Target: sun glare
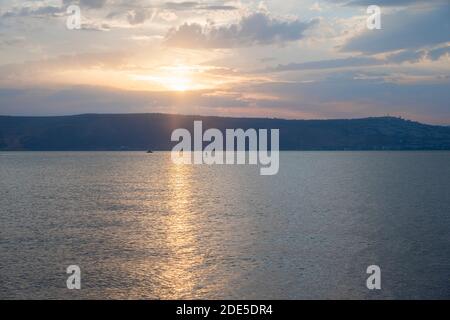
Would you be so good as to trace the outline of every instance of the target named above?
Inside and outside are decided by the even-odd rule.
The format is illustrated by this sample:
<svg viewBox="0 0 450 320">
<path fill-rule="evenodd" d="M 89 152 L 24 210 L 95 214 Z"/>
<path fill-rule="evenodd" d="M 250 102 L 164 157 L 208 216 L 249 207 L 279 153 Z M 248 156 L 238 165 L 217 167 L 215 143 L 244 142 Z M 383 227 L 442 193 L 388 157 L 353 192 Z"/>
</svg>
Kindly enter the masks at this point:
<svg viewBox="0 0 450 320">
<path fill-rule="evenodd" d="M 202 88 L 201 84 L 196 82 L 194 79 L 196 75 L 200 71 L 194 67 L 183 65 L 172 66 L 162 67 L 156 71 L 154 75 L 137 75 L 133 76 L 133 80 L 144 81 L 149 82 L 158 88 L 164 89 L 165 90 L 181 92 L 192 90 L 200 89 Z"/>
<path fill-rule="evenodd" d="M 169 78 L 165 79 L 167 80 L 166 86 L 170 89 L 174 91 L 185 91 L 190 90 L 191 86 L 191 80 L 188 78 Z"/>
<path fill-rule="evenodd" d="M 157 91 L 161 91 L 182 92 L 200 90 L 210 90 L 219 88 L 223 89 L 231 84 L 237 84 L 249 79 L 244 77 L 236 75 L 232 73 L 222 73 L 223 68 L 205 65 L 196 65 L 174 64 L 158 67 L 145 73 L 135 74 L 130 74 L 128 79 L 134 82 L 129 85 L 140 90 Z M 251 78 L 263 82 L 269 81 L 265 78 Z"/>
</svg>

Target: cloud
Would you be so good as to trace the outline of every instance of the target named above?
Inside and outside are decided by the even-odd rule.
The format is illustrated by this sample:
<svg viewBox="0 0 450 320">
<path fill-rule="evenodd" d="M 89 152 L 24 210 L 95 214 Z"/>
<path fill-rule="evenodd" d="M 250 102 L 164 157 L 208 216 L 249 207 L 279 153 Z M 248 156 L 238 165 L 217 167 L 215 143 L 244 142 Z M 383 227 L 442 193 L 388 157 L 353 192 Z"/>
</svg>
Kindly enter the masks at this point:
<svg viewBox="0 0 450 320">
<path fill-rule="evenodd" d="M 185 92 L 182 99 L 171 92 L 126 91 L 101 87 L 85 86 L 60 86 L 51 88 L 38 87 L 22 89 L 18 88 L 0 88 L 0 115 L 62 115 L 86 113 L 130 113 L 155 112 L 178 113 L 192 113 L 199 112 L 203 114 L 213 114 L 217 108 L 246 108 L 249 104 L 235 96 L 220 95 L 214 96 L 201 91 Z"/>
<path fill-rule="evenodd" d="M 319 12 L 323 11 L 323 9 L 319 3 L 317 2 L 316 2 L 308 8 L 310 9 L 308 10 Z"/>
<path fill-rule="evenodd" d="M 423 50 L 416 51 L 412 50 L 404 50 L 390 55 L 386 58 L 386 62 L 389 63 L 396 64 L 400 64 L 406 62 L 411 62 L 411 63 L 420 61 L 421 60 L 426 58 L 427 54 L 427 52 Z"/>
<path fill-rule="evenodd" d="M 289 110 L 312 115 L 317 118 L 340 118 L 373 116 L 390 114 L 403 116 L 410 119 L 438 123 L 450 123 L 450 110 L 448 106 L 450 95 L 448 88 L 450 81 L 449 77 L 436 77 L 435 81 L 393 81 L 389 72 L 385 75 L 359 72 L 336 72 L 322 80 L 312 81 L 304 81 L 284 83 L 267 83 L 234 89 L 239 92 L 263 92 L 267 95 L 280 97 L 280 101 L 257 101 L 258 106 L 262 108 L 271 106 L 276 110 Z M 405 80 L 408 76 L 404 74 Z"/>
<path fill-rule="evenodd" d="M 450 56 L 450 46 L 445 46 L 447 47 L 437 48 L 429 51 L 427 55 L 429 59 L 434 60 L 432 61 L 439 60 L 441 57 L 446 56 Z"/>
<path fill-rule="evenodd" d="M 106 3 L 107 5 L 108 0 L 79 0 L 78 2 L 80 6 L 90 8 L 98 9 L 104 7 Z M 76 4 L 76 1 L 70 0 L 63 0 L 63 4 L 65 5 L 69 5 Z"/>
<path fill-rule="evenodd" d="M 31 61 L 15 64 L 0 65 L 0 85 L 8 87 L 21 84 L 29 85 L 35 83 L 46 83 L 52 80 L 56 73 L 63 71 L 78 70 L 85 70 L 103 68 L 110 69 L 114 68 L 119 69 L 128 62 L 127 55 L 122 52 L 110 52 L 106 53 L 86 53 L 62 55 L 57 57 L 41 60 Z"/>
<path fill-rule="evenodd" d="M 15 8 L 11 10 L 7 11 L 1 15 L 1 18 L 12 18 L 18 17 L 41 16 L 55 16 L 62 13 L 63 11 L 61 7 L 53 6 L 42 6 L 40 7 L 27 7 Z"/>
<path fill-rule="evenodd" d="M 374 0 L 329 0 L 327 1 L 346 5 L 347 6 L 364 6 L 377 5 L 381 7 L 403 7 L 416 5 L 421 4 L 431 5 L 444 3 L 447 0 L 378 0 L 374 2 Z"/>
<path fill-rule="evenodd" d="M 432 61 L 436 61 L 450 53 L 450 46 L 446 46 L 429 50 L 403 50 L 387 55 L 383 58 L 379 58 L 371 56 L 356 56 L 344 58 L 333 59 L 313 61 L 298 63 L 280 64 L 275 67 L 270 67 L 258 72 L 278 72 L 304 70 L 321 70 L 328 69 L 351 68 L 382 65 L 401 64 L 406 62 L 411 63 L 419 62 L 427 59 Z"/>
<path fill-rule="evenodd" d="M 241 18 L 238 23 L 225 26 L 221 26 L 209 25 L 205 26 L 195 23 L 190 24 L 186 23 L 176 28 L 172 28 L 166 36 L 166 44 L 171 46 L 193 48 L 220 48 L 243 47 L 257 45 L 281 44 L 302 39 L 305 31 L 317 24 L 317 20 L 313 20 L 309 22 L 303 22 L 297 19 L 293 20 L 283 20 L 270 17 L 267 13 L 261 12 L 257 12 Z"/>
<path fill-rule="evenodd" d="M 407 9 L 388 14 L 382 14 L 381 18 L 382 24 L 382 30 L 367 30 L 360 34 L 348 40 L 341 49 L 341 51 L 352 52 L 360 52 L 368 54 L 372 54 L 386 52 L 403 49 L 419 49 L 425 47 L 433 46 L 450 41 L 450 22 L 449 18 L 450 10 L 450 5 L 449 3 L 429 9 Z"/>
<path fill-rule="evenodd" d="M 80 0 L 80 4 L 83 6 L 86 6 L 92 8 L 100 8 L 104 6 L 106 4 L 107 0 Z"/>
<path fill-rule="evenodd" d="M 187 10 L 199 10 L 218 11 L 222 11 L 235 10 L 238 8 L 237 7 L 229 5 L 225 5 L 207 4 L 191 1 L 186 1 L 184 2 L 166 2 L 164 6 L 166 8 L 172 10 L 180 11 Z"/>
<path fill-rule="evenodd" d="M 383 64 L 382 60 L 370 57 L 359 56 L 361 57 L 352 57 L 337 59 L 322 60 L 316 61 L 307 62 L 299 63 L 281 64 L 275 67 L 271 68 L 265 69 L 265 71 L 272 72 L 293 71 L 298 70 L 312 70 L 329 69 L 351 67 L 356 67 Z"/>
<path fill-rule="evenodd" d="M 142 24 L 143 23 L 147 20 L 152 18 L 154 16 L 152 11 L 148 10 L 133 10 L 129 12 L 128 11 L 127 18 L 128 22 L 132 25 Z"/>
<path fill-rule="evenodd" d="M 98 9 L 104 7 L 108 0 L 81 0 L 77 1 L 69 0 L 63 0 L 62 5 L 58 6 L 54 5 L 49 5 L 45 2 L 40 2 L 36 1 L 36 3 L 32 5 L 26 3 L 19 7 L 15 7 L 3 13 L 0 17 L 3 18 L 28 17 L 43 16 L 58 16 L 64 14 L 67 6 L 74 4 L 78 4 L 83 7 Z"/>
<path fill-rule="evenodd" d="M 238 7 L 227 5 L 220 5 L 208 4 L 191 1 L 187 1 L 185 2 L 167 2 L 163 4 L 147 6 L 148 5 L 142 5 L 137 8 L 131 4 L 132 10 L 127 10 L 126 15 L 127 21 L 132 25 L 137 25 L 142 24 L 148 21 L 153 21 L 156 17 L 167 22 L 170 22 L 178 19 L 176 12 L 181 11 L 227 11 L 236 10 Z M 123 12 L 116 11 L 109 14 L 107 18 L 112 18 L 123 14 Z M 124 8 L 131 6 L 128 4 L 122 4 Z"/>
<path fill-rule="evenodd" d="M 8 37 L 4 39 L 2 39 L 2 35 L 0 33 L 0 48 L 3 47 L 11 46 L 22 45 L 27 41 L 26 37 L 20 36 Z"/>
<path fill-rule="evenodd" d="M 101 23 L 89 22 L 90 23 L 85 23 L 81 24 L 81 30 L 86 31 L 109 31 L 111 30 L 111 26 L 109 24 L 105 23 Z"/>
</svg>

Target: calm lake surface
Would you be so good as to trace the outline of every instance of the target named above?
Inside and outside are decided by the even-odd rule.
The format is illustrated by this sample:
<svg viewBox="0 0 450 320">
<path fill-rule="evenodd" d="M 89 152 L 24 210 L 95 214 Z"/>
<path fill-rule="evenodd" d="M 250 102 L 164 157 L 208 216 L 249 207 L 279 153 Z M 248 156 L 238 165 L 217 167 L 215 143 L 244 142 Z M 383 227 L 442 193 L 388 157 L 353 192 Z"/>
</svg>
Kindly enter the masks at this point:
<svg viewBox="0 0 450 320">
<path fill-rule="evenodd" d="M 257 299 L 311 299 L 450 298 L 450 152 L 281 152 L 279 175 L 261 177 L 257 166 L 193 166 L 172 164 L 169 153 L 109 152 L 2 152 L 0 159 L 0 298 L 91 299 L 192 299 L 196 298 Z M 369 291 L 366 287 L 368 265 L 380 265 L 382 274 L 382 291 Z M 77 264 L 81 269 L 82 290 L 66 290 L 66 267 Z"/>
</svg>

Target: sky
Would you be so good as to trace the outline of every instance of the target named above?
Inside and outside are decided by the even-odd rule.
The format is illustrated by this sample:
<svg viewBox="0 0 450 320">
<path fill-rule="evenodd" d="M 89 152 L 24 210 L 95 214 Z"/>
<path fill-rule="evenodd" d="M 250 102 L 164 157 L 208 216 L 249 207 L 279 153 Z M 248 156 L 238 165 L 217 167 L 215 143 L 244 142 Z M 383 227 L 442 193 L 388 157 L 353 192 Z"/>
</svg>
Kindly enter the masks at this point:
<svg viewBox="0 0 450 320">
<path fill-rule="evenodd" d="M 153 112 L 227 116 L 308 119 L 355 118 L 391 115 L 427 123 L 450 125 L 450 2 L 446 0 L 318 0 L 215 1 L 101 0 L 36 0 L 32 1 L 0 0 L 0 115 L 66 115 L 88 113 L 142 113 Z M 381 29 L 370 30 L 367 26 L 369 4 L 381 7 Z M 67 22 L 74 13 L 66 11 L 71 4 L 80 7 L 80 29 L 67 28 Z"/>
</svg>

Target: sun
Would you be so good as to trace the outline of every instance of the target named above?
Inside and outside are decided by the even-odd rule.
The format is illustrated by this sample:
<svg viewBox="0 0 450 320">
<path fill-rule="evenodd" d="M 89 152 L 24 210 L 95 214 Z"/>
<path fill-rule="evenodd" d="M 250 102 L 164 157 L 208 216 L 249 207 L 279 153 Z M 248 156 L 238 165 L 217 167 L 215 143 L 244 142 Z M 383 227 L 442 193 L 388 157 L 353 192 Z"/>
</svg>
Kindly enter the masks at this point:
<svg viewBox="0 0 450 320">
<path fill-rule="evenodd" d="M 166 78 L 164 82 L 166 82 L 165 85 L 168 88 L 173 91 L 177 91 L 182 92 L 190 90 L 193 88 L 191 79 L 184 77 L 174 77 L 172 78 Z"/>
<path fill-rule="evenodd" d="M 167 66 L 159 68 L 155 70 L 154 74 L 148 75 L 134 75 L 132 80 L 142 81 L 146 81 L 152 84 L 155 89 L 159 89 L 178 92 L 182 92 L 199 89 L 201 88 L 201 85 L 194 80 L 196 75 L 197 71 L 194 66 L 178 65 L 172 66 Z"/>
</svg>

